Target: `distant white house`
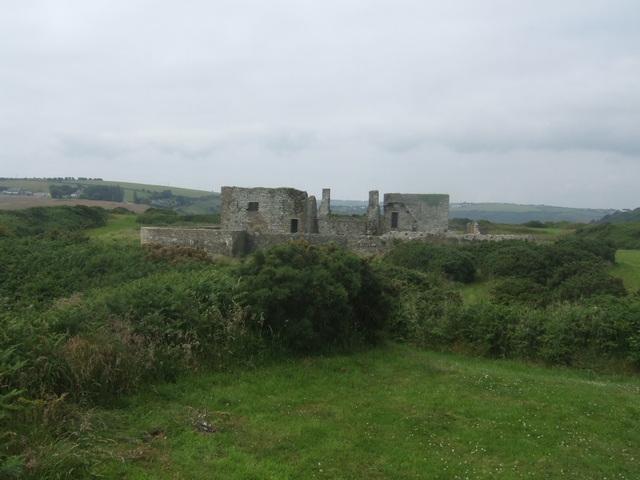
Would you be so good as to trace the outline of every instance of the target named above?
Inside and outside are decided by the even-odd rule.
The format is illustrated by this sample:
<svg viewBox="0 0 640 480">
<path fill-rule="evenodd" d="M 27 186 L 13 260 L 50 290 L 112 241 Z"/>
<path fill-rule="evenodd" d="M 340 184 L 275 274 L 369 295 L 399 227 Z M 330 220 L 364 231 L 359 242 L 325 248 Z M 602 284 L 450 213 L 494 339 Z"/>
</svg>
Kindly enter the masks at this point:
<svg viewBox="0 0 640 480">
<path fill-rule="evenodd" d="M 5 195 L 21 195 L 23 194 L 21 189 L 19 188 L 13 187 L 15 188 L 10 188 L 1 192 Z"/>
</svg>

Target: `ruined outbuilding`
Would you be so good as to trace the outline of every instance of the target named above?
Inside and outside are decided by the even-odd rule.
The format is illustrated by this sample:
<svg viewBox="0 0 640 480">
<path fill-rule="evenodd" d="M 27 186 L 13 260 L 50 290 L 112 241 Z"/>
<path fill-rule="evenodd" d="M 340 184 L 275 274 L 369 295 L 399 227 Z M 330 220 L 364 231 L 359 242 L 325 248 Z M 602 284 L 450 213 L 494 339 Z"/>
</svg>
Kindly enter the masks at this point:
<svg viewBox="0 0 640 480">
<path fill-rule="evenodd" d="M 385 193 L 381 212 L 378 191 L 369 191 L 369 201 L 366 215 L 358 217 L 333 215 L 331 211 L 330 189 L 323 189 L 321 205 L 317 207 L 316 198 L 303 191 L 290 188 L 247 188 L 226 186 L 221 188 L 221 226 L 212 228 L 175 227 L 171 228 L 141 227 L 141 243 L 157 242 L 167 245 L 200 246 L 211 253 L 232 257 L 244 255 L 271 245 L 301 238 L 312 244 L 332 242 L 362 254 L 374 254 L 387 252 L 398 242 L 418 240 L 436 243 L 456 243 L 462 241 L 504 240 L 508 237 L 472 234 L 458 235 L 448 232 L 449 197 L 445 194 L 411 194 Z"/>
</svg>

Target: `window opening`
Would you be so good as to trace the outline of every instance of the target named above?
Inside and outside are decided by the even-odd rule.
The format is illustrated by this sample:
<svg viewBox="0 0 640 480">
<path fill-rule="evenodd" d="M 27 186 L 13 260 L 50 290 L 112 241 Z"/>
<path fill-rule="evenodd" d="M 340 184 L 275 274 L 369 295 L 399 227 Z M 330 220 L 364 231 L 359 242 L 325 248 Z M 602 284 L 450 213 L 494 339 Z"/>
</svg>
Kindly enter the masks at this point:
<svg viewBox="0 0 640 480">
<path fill-rule="evenodd" d="M 298 231 L 298 219 L 291 219 L 291 233 L 297 233 Z"/>
<path fill-rule="evenodd" d="M 250 211 L 258 211 L 259 207 L 259 203 L 257 202 L 250 202 L 249 201 L 247 210 Z"/>
<path fill-rule="evenodd" d="M 392 212 L 391 219 L 391 228 L 398 228 L 398 220 L 399 216 L 398 212 Z"/>
</svg>

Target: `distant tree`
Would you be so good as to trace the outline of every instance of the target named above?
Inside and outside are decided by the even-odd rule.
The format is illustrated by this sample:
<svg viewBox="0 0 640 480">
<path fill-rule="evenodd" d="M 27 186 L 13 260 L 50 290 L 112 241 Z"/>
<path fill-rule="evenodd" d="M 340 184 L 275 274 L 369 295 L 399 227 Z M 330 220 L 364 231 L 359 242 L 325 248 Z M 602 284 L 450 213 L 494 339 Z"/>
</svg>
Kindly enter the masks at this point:
<svg viewBox="0 0 640 480">
<path fill-rule="evenodd" d="M 124 199 L 124 190 L 119 186 L 97 185 L 91 185 L 86 187 L 81 198 L 85 198 L 93 200 L 99 200 L 117 202 L 122 202 Z"/>
<path fill-rule="evenodd" d="M 69 185 L 50 185 L 49 190 L 50 188 L 50 193 L 53 198 L 60 198 L 71 195 L 77 189 Z"/>
</svg>

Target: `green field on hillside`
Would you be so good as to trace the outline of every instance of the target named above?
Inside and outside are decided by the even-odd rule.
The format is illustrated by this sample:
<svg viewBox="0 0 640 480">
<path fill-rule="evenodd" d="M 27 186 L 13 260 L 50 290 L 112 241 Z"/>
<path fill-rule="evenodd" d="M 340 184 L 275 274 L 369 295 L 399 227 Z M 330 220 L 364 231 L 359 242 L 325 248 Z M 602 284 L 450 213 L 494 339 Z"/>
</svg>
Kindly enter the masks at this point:
<svg viewBox="0 0 640 480">
<path fill-rule="evenodd" d="M 563 221 L 589 223 L 615 211 L 611 209 L 587 209 L 538 205 L 526 205 L 499 203 L 464 203 L 460 204 L 451 203 L 449 213 L 449 218 L 468 218 L 472 220 L 488 220 L 495 223 L 518 224 L 534 220 L 542 222 L 556 222 Z"/>
<path fill-rule="evenodd" d="M 60 182 L 41 179 L 11 179 L 0 181 L 0 185 L 11 188 L 15 187 L 36 192 L 49 192 L 49 185 L 63 185 L 63 184 L 75 186 L 79 184 L 86 185 L 94 185 L 119 186 L 125 190 L 125 201 L 133 201 L 133 192 L 138 191 L 149 190 L 153 192 L 161 192 L 165 190 L 171 190 L 174 195 L 181 195 L 187 197 L 199 197 L 212 194 L 216 192 L 174 187 L 126 182 L 110 181 L 84 180 L 73 180 Z"/>
</svg>

